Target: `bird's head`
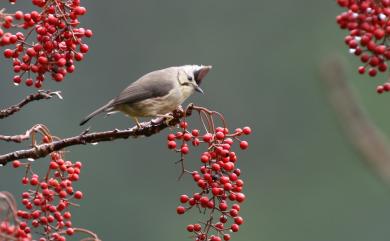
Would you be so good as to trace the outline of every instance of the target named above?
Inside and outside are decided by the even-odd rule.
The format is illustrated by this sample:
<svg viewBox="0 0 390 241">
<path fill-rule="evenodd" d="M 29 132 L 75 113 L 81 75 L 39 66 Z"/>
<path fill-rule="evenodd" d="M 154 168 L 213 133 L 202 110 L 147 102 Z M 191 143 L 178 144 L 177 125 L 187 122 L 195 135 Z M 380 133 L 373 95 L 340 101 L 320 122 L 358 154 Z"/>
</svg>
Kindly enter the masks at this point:
<svg viewBox="0 0 390 241">
<path fill-rule="evenodd" d="M 180 67 L 179 66 L 178 78 L 179 84 L 185 89 L 193 90 L 197 91 L 201 93 L 204 93 L 202 89 L 199 87 L 201 83 L 204 78 L 208 73 L 212 67 L 213 66 L 195 65 L 185 65 Z"/>
</svg>

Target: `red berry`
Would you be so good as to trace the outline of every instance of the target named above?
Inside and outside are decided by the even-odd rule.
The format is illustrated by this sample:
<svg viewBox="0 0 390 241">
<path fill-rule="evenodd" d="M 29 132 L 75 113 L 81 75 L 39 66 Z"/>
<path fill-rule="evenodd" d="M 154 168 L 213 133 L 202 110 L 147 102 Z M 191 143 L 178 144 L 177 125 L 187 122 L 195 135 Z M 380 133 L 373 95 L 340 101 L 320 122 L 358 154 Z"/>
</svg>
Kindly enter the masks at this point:
<svg viewBox="0 0 390 241">
<path fill-rule="evenodd" d="M 194 225 L 191 224 L 186 227 L 186 228 L 188 232 L 193 232 L 194 230 Z"/>
<path fill-rule="evenodd" d="M 29 78 L 27 80 L 26 78 L 25 84 L 28 86 L 32 86 L 33 84 L 33 79 Z"/>
<path fill-rule="evenodd" d="M 176 147 L 176 142 L 174 141 L 168 141 L 168 148 L 171 149 L 175 149 Z"/>
<path fill-rule="evenodd" d="M 378 28 L 374 31 L 374 36 L 378 39 L 380 39 L 384 37 L 385 33 L 385 31 L 383 29 L 379 28 Z"/>
<path fill-rule="evenodd" d="M 74 55 L 76 61 L 80 61 L 83 60 L 84 56 L 82 53 L 76 53 L 75 56 Z"/>
<path fill-rule="evenodd" d="M 241 203 L 242 202 L 245 200 L 245 195 L 242 193 L 238 193 L 237 192 L 236 197 L 237 202 Z"/>
<path fill-rule="evenodd" d="M 195 129 L 193 130 L 191 131 L 193 132 L 191 132 L 194 137 L 200 136 L 199 135 L 199 130 Z"/>
<path fill-rule="evenodd" d="M 384 92 L 384 87 L 380 85 L 376 87 L 378 88 L 376 90 L 378 94 L 380 94 Z"/>
<path fill-rule="evenodd" d="M 87 44 L 84 44 L 80 45 L 80 52 L 83 53 L 87 53 L 89 50 L 89 46 Z"/>
<path fill-rule="evenodd" d="M 210 241 L 221 241 L 221 238 L 217 236 L 211 236 Z"/>
<path fill-rule="evenodd" d="M 181 121 L 180 124 L 180 128 L 185 129 L 188 127 L 188 123 L 184 121 Z"/>
<path fill-rule="evenodd" d="M 358 71 L 360 74 L 364 74 L 366 69 L 365 68 L 364 66 L 360 66 L 358 69 Z"/>
<path fill-rule="evenodd" d="M 219 209 L 222 211 L 226 211 L 228 207 L 228 206 L 226 202 L 221 202 L 219 205 Z"/>
<path fill-rule="evenodd" d="M 174 133 L 173 135 L 172 133 L 167 136 L 168 141 L 174 141 L 176 137 Z"/>
<path fill-rule="evenodd" d="M 188 146 L 183 146 L 181 149 L 181 153 L 184 154 L 188 154 L 189 150 Z"/>
<path fill-rule="evenodd" d="M 46 57 L 42 56 L 41 55 L 38 59 L 38 62 L 43 65 L 47 64 L 48 63 L 48 59 Z"/>
<path fill-rule="evenodd" d="M 216 137 L 219 141 L 220 140 L 224 139 L 225 135 L 223 132 L 218 132 L 216 133 Z"/>
<path fill-rule="evenodd" d="M 88 29 L 86 30 L 85 31 L 85 36 L 88 37 L 92 37 L 93 33 L 92 30 Z"/>
<path fill-rule="evenodd" d="M 240 148 L 244 150 L 248 148 L 249 145 L 247 141 L 241 141 L 240 144 Z"/>
<path fill-rule="evenodd" d="M 236 224 L 232 224 L 231 226 L 231 230 L 234 232 L 238 232 L 239 230 L 239 226 Z"/>
<path fill-rule="evenodd" d="M 12 164 L 14 168 L 17 168 L 21 166 L 21 162 L 18 160 L 14 160 Z"/>
<path fill-rule="evenodd" d="M 206 163 L 210 160 L 210 159 L 209 155 L 203 154 L 202 154 L 201 158 L 201 162 Z"/>
<path fill-rule="evenodd" d="M 242 225 L 244 223 L 244 219 L 241 217 L 239 216 L 234 218 L 234 222 L 238 225 Z"/>
<path fill-rule="evenodd" d="M 176 210 L 179 215 L 184 214 L 186 210 L 185 207 L 181 206 L 178 206 Z"/>
<path fill-rule="evenodd" d="M 86 9 L 83 7 L 79 6 L 74 9 L 74 13 L 77 15 L 84 15 L 86 13 Z"/>
<path fill-rule="evenodd" d="M 383 85 L 384 91 L 388 92 L 389 90 L 390 92 L 390 83 L 386 83 Z"/>
<path fill-rule="evenodd" d="M 7 58 L 11 58 L 13 55 L 14 53 L 15 52 L 10 49 L 6 49 L 5 51 L 4 49 L 4 56 Z"/>
<path fill-rule="evenodd" d="M 67 234 L 69 235 L 73 235 L 74 233 L 74 229 L 72 228 L 68 228 L 66 231 Z"/>
<path fill-rule="evenodd" d="M 230 162 L 226 163 L 225 164 L 224 162 L 223 167 L 226 171 L 232 171 L 234 168 L 234 163 Z"/>
<path fill-rule="evenodd" d="M 83 193 L 80 191 L 76 191 L 74 195 L 75 198 L 78 199 L 82 199 L 83 197 Z"/>
<path fill-rule="evenodd" d="M 187 141 L 191 140 L 192 136 L 191 134 L 187 133 L 186 132 L 183 136 L 183 138 L 186 142 Z"/>
<path fill-rule="evenodd" d="M 198 232 L 201 231 L 201 225 L 199 224 L 194 224 L 194 231 Z"/>
<path fill-rule="evenodd" d="M 238 216 L 238 210 L 234 209 L 231 209 L 229 212 L 229 214 L 233 217 L 234 217 Z"/>
<path fill-rule="evenodd" d="M 40 217 L 41 213 L 41 211 L 37 210 L 33 212 L 32 212 L 31 216 L 35 219 L 38 219 Z"/>
<path fill-rule="evenodd" d="M 73 216 L 69 213 L 71 212 L 65 212 L 63 216 L 64 216 L 65 219 L 69 219 Z"/>
<path fill-rule="evenodd" d="M 250 127 L 244 127 L 242 130 L 245 135 L 247 135 L 251 134 L 252 131 Z"/>
<path fill-rule="evenodd" d="M 59 165 L 55 162 L 54 161 L 50 162 L 49 168 L 53 170 L 56 169 L 58 169 Z"/>
<path fill-rule="evenodd" d="M 188 202 L 189 198 L 187 195 L 181 195 L 180 198 L 180 202 L 183 203 L 184 203 Z"/>
<path fill-rule="evenodd" d="M 203 137 L 203 141 L 208 142 L 206 143 L 210 143 L 212 139 L 212 137 L 213 137 L 211 133 L 206 133 Z"/>
</svg>

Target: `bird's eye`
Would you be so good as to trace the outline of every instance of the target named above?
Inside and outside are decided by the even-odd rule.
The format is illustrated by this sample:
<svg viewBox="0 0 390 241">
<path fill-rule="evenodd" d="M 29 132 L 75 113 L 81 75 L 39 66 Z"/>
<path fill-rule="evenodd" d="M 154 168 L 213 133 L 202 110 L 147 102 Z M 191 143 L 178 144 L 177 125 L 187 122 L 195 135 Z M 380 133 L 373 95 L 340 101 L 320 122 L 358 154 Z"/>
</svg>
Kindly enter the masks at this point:
<svg viewBox="0 0 390 241">
<path fill-rule="evenodd" d="M 187 77 L 189 81 L 192 81 L 194 79 L 190 76 Z"/>
</svg>

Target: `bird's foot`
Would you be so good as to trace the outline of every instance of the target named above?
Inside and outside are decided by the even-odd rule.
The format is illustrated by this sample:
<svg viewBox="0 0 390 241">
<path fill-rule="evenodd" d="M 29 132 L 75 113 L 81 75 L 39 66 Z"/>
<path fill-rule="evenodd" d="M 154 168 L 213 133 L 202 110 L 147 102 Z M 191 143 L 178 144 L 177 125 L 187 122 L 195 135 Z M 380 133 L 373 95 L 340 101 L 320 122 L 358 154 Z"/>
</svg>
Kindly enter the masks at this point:
<svg viewBox="0 0 390 241">
<path fill-rule="evenodd" d="M 168 127 L 170 123 L 174 118 L 173 116 L 169 114 L 164 114 L 166 115 L 157 115 L 157 117 L 164 118 L 164 122 Z"/>
</svg>

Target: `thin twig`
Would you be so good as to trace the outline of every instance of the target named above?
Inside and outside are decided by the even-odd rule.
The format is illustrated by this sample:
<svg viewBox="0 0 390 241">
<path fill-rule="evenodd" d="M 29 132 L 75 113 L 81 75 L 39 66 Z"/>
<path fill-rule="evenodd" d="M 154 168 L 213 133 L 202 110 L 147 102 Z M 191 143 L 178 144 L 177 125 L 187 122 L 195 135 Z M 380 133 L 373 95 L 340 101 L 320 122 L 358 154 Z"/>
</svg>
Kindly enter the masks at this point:
<svg viewBox="0 0 390 241">
<path fill-rule="evenodd" d="M 12 142 L 21 143 L 21 142 L 29 139 L 32 134 L 42 129 L 42 125 L 38 124 L 27 130 L 25 134 L 21 134 L 12 136 L 0 135 L 0 140 L 6 141 L 8 142 Z"/>
<path fill-rule="evenodd" d="M 341 122 L 348 135 L 351 142 L 361 154 L 363 156 L 362 160 L 384 181 L 388 184 L 390 184 L 390 146 L 387 139 L 383 135 L 379 129 L 373 124 L 369 117 L 364 111 L 352 90 L 345 75 L 344 65 L 340 59 L 336 57 L 334 57 L 322 65 L 322 78 L 326 85 L 326 90 L 333 106 L 336 111 Z"/>
<path fill-rule="evenodd" d="M 96 234 L 89 230 L 82 228 L 73 228 L 75 233 L 80 232 L 78 233 L 83 233 L 88 235 L 91 237 L 87 237 L 80 240 L 82 241 L 101 241 L 97 235 L 98 234 Z M 66 230 L 59 232 L 59 234 L 65 234 L 66 232 Z"/>
<path fill-rule="evenodd" d="M 24 150 L 20 150 L 9 153 L 8 154 L 0 155 L 0 165 L 5 165 L 13 160 L 29 158 L 36 159 L 44 157 L 53 152 L 58 151 L 70 146 L 79 145 L 84 145 L 90 143 L 94 144 L 95 143 L 110 141 L 117 139 L 126 139 L 130 137 L 149 136 L 153 135 L 170 126 L 176 126 L 184 115 L 184 111 L 180 108 L 172 112 L 173 118 L 167 122 L 165 118 L 160 118 L 146 122 L 141 123 L 141 129 L 136 126 L 129 129 L 121 130 L 116 129 L 108 131 L 88 133 L 84 132 L 79 135 L 51 142 L 52 143 L 42 144 L 38 145 L 30 149 Z M 186 116 L 191 116 L 192 110 L 196 107 L 191 104 L 186 110 L 187 110 Z"/>
<path fill-rule="evenodd" d="M 29 103 L 33 101 L 35 101 L 43 99 L 50 99 L 54 96 L 56 96 L 62 100 L 62 96 L 59 94 L 62 92 L 58 91 L 53 92 L 51 91 L 45 91 L 41 90 L 43 91 L 38 91 L 37 93 L 29 95 L 23 100 L 19 103 L 2 110 L 0 110 L 0 119 L 2 119 L 10 116 L 19 111 L 23 107 Z"/>
</svg>

